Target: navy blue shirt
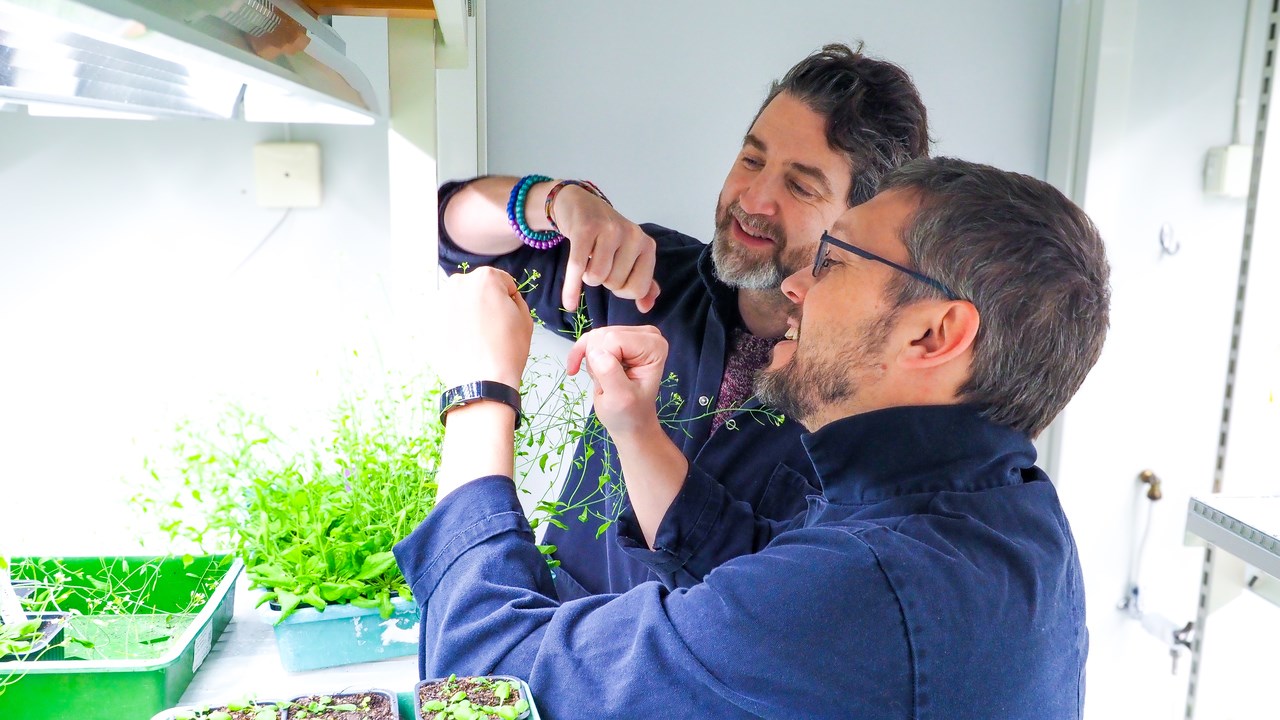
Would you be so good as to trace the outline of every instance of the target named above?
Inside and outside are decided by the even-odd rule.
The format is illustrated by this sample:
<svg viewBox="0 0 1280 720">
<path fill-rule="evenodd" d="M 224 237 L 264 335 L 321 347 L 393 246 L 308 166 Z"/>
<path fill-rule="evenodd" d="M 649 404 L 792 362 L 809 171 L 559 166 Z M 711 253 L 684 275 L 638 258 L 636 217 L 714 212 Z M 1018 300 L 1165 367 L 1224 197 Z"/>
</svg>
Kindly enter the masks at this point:
<svg viewBox="0 0 1280 720">
<path fill-rule="evenodd" d="M 641 226 L 657 243 L 655 277 L 662 291 L 650 313 L 639 313 L 634 301 L 620 299 L 604 288 L 584 286 L 584 308 L 593 328 L 614 325 L 655 325 L 670 344 L 665 371 L 675 374 L 675 384 L 662 388 L 662 406 L 676 393 L 684 400 L 679 412 L 662 419 L 668 435 L 691 463 L 722 482 L 729 496 L 747 503 L 758 515 L 775 520 L 788 519 L 805 510 L 805 497 L 816 490 L 813 473 L 799 438 L 804 428 L 787 419 L 779 426 L 764 415 L 758 402 L 750 401 L 732 416 L 733 422 L 711 433 L 711 414 L 723 378 L 731 330 L 742 325 L 735 290 L 716 278 L 708 247 L 695 239 L 654 224 Z M 578 520 L 580 510 L 559 517 L 565 528 L 548 527 L 543 542 L 557 546 L 555 581 L 564 600 L 608 592 L 621 592 L 657 577 L 648 566 L 629 555 L 618 543 L 617 524 L 610 524 L 599 538 L 596 532 L 605 519 L 619 517 L 627 507 L 615 453 L 602 430 L 579 443 L 558 500 L 574 507 L 590 506 L 585 522 Z M 567 242 L 545 252 L 525 246 L 504 256 L 482 256 L 462 251 L 447 234 L 443 220 L 447 203 L 466 183 L 450 182 L 440 187 L 440 265 L 447 273 L 457 272 L 460 265 L 498 267 L 521 281 L 528 269 L 541 273 L 536 288 L 526 293 L 526 301 L 550 330 L 567 335 L 574 327 L 574 315 L 561 309 L 561 293 L 569 246 Z M 599 479 L 606 474 L 611 480 L 602 490 Z"/>
<path fill-rule="evenodd" d="M 444 499 L 418 528 L 395 548 L 396 558 L 422 608 L 420 670 L 423 677 L 501 672 L 527 679 L 544 718 L 833 718 L 943 720 L 1080 718 L 1087 642 L 1082 581 L 1076 547 L 1052 484 L 1034 464 L 1035 450 L 1025 435 L 989 422 L 970 406 L 894 408 L 847 418 L 804 438 L 821 484 L 803 516 L 785 527 L 752 519 L 696 466 L 689 471 L 692 490 L 671 507 L 659 531 L 674 539 L 674 528 L 696 528 L 707 513 L 714 517 L 709 532 L 682 535 L 683 542 L 716 544 L 711 555 L 735 554 L 727 538 L 736 538 L 742 553 L 707 572 L 696 586 L 672 590 L 658 582 L 645 583 L 625 593 L 558 602 L 546 563 L 537 550 L 510 478 L 490 476 L 469 483 Z"/>
</svg>

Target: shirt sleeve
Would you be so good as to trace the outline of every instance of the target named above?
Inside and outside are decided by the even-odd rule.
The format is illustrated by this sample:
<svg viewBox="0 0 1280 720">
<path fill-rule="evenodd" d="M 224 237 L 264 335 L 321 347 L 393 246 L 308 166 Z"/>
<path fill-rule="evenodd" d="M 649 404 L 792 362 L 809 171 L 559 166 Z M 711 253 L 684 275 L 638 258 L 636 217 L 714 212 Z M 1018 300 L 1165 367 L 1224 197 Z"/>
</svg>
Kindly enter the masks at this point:
<svg viewBox="0 0 1280 720">
<path fill-rule="evenodd" d="M 649 549 L 632 509 L 628 507 L 619 518 L 618 543 L 627 554 L 649 566 L 668 588 L 690 587 L 701 582 L 711 570 L 732 559 L 760 551 L 782 532 L 800 527 L 804 519 L 803 512 L 786 521 L 774 521 L 756 514 L 750 503 L 733 499 L 723 484 L 692 463 L 683 486 L 661 521 L 655 537 L 655 548 Z"/>
<path fill-rule="evenodd" d="M 547 329 L 571 339 L 580 331 L 587 329 L 579 326 L 583 319 L 576 313 L 563 310 L 562 293 L 570 246 L 567 240 L 548 250 L 540 250 L 524 245 L 510 253 L 495 256 L 470 253 L 457 245 L 446 230 L 444 219 L 447 205 L 457 193 L 479 177 L 470 180 L 446 182 L 439 189 L 439 238 L 438 261 L 441 268 L 450 276 L 466 267 L 490 266 L 506 271 L 519 283 L 528 279 L 536 272 L 537 278 L 529 281 L 530 288 L 524 294 L 526 301 Z M 647 314 L 638 313 L 633 300 L 620 300 L 604 287 L 583 285 L 580 306 L 590 327 L 601 327 L 613 324 L 655 324 L 673 310 L 672 296 L 679 287 L 697 281 L 696 260 L 702 245 L 695 239 L 656 225 L 644 225 L 643 229 L 658 243 L 658 258 L 655 270 L 663 291 L 654 310 Z"/>
<path fill-rule="evenodd" d="M 545 718 L 596 717 L 845 717 L 851 707 L 898 708 L 892 715 L 872 711 L 864 717 L 902 717 L 911 697 L 909 656 L 900 607 L 870 548 L 846 531 L 805 529 L 779 536 L 765 552 L 724 565 L 695 587 L 671 591 L 656 582 L 645 583 L 622 595 L 601 595 L 560 604 L 555 598 L 546 564 L 519 513 L 514 487 L 507 478 L 482 478 L 452 493 L 395 551 L 423 611 L 420 664 L 424 675 L 505 673 L 526 679 Z"/>
<path fill-rule="evenodd" d="M 465 181 L 450 181 L 439 188 L 439 240 L 438 261 L 441 268 L 449 275 L 462 271 L 464 267 L 494 267 L 505 271 L 519 283 L 525 283 L 529 286 L 524 295 L 526 302 L 548 329 L 572 339 L 577 326 L 576 314 L 563 309 L 561 292 L 568 258 L 569 242 L 563 242 L 551 249 L 540 250 L 524 245 L 512 252 L 501 255 L 484 255 L 468 252 L 456 244 L 447 232 L 444 221 L 446 207 L 453 197 L 475 179 Z M 584 286 L 582 307 L 592 327 L 610 324 L 612 294 L 602 287 Z"/>
</svg>

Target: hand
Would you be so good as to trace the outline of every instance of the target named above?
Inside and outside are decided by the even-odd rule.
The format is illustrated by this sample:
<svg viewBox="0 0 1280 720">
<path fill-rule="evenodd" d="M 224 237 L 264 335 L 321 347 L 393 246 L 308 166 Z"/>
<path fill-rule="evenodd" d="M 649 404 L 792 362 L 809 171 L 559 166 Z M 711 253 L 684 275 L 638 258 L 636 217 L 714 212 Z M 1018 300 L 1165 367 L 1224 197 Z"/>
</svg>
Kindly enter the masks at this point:
<svg viewBox="0 0 1280 720">
<path fill-rule="evenodd" d="M 451 275 L 444 285 L 445 309 L 446 315 L 440 341 L 446 349 L 439 357 L 441 379 L 447 387 L 478 380 L 494 380 L 517 388 L 529 353 L 533 322 L 529 310 L 512 277 L 503 271 L 482 266 L 470 272 Z"/>
<path fill-rule="evenodd" d="M 554 202 L 552 213 L 561 232 L 569 240 L 570 250 L 562 292 L 563 307 L 571 311 L 577 308 L 583 284 L 605 287 L 619 298 L 636 300 L 637 309 L 647 314 L 653 307 L 661 290 L 653 278 L 656 256 L 656 243 L 636 224 L 621 215 L 607 202 L 581 187 L 570 185 L 561 189 Z"/>
<path fill-rule="evenodd" d="M 655 429 L 660 431 L 655 403 L 663 376 L 669 344 L 657 329 L 651 326 L 630 327 L 616 326 L 591 331 L 583 335 L 571 349 L 567 361 L 569 375 L 576 374 L 585 360 L 594 384 L 593 400 L 596 414 L 615 439 L 624 441 L 633 436 L 652 434 Z"/>
</svg>

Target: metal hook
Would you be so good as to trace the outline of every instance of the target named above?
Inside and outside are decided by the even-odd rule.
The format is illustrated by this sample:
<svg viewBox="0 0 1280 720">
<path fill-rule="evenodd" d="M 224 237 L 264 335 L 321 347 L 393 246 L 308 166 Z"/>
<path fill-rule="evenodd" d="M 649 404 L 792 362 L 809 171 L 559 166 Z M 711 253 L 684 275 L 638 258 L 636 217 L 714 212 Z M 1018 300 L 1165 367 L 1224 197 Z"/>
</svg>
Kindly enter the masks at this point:
<svg viewBox="0 0 1280 720">
<path fill-rule="evenodd" d="M 1161 227 L 1159 233 L 1159 241 L 1162 255 L 1174 256 L 1181 250 L 1181 243 L 1175 236 L 1174 229 L 1171 223 L 1164 223 Z"/>
</svg>

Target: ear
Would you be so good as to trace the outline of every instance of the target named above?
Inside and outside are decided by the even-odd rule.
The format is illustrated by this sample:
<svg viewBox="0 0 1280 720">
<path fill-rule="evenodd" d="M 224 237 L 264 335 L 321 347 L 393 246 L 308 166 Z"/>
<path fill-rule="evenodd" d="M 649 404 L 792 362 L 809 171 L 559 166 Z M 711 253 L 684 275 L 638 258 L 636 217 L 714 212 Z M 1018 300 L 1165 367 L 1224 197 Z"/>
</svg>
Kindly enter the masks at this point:
<svg viewBox="0 0 1280 720">
<path fill-rule="evenodd" d="M 904 326 L 913 334 L 901 357 L 903 365 L 915 369 L 926 369 L 940 366 L 965 355 L 973 346 L 980 324 L 980 316 L 975 306 L 967 300 L 920 303 L 916 306 Z"/>
</svg>

